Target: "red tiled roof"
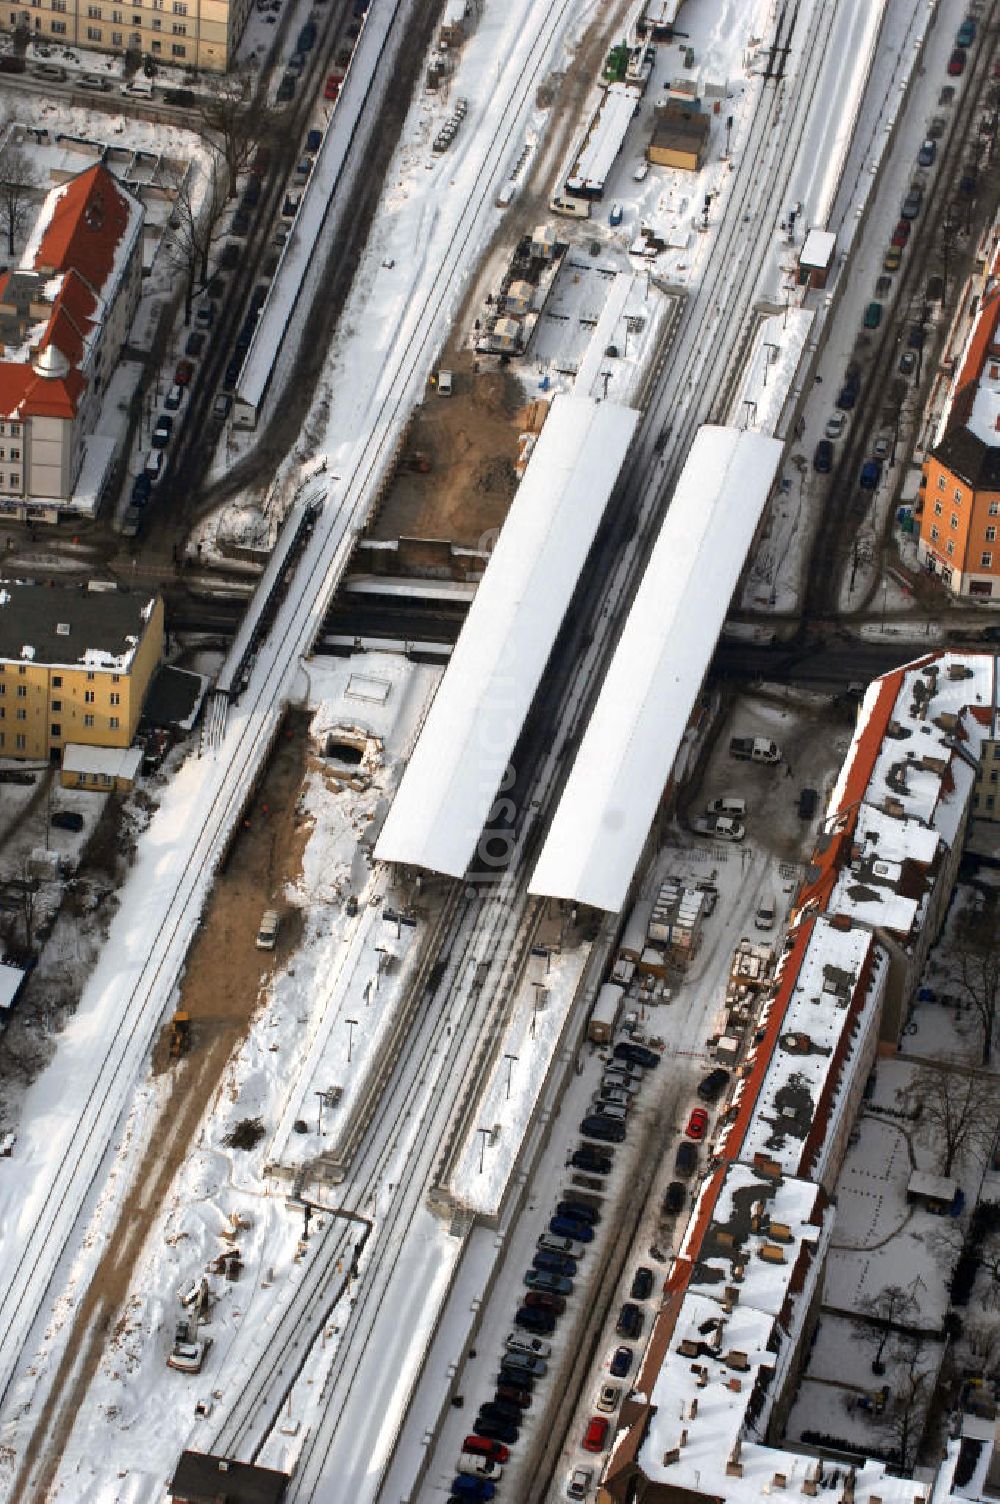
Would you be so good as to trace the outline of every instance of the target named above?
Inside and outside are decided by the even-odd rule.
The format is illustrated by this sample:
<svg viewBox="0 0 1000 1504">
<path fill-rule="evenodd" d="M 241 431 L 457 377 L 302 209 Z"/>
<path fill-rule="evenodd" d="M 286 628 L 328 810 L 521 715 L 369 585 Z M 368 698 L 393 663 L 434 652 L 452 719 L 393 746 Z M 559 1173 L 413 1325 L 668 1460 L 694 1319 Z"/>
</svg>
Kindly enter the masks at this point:
<svg viewBox="0 0 1000 1504">
<path fill-rule="evenodd" d="M 7 418 L 22 419 L 27 416 L 41 416 L 73 418 L 76 413 L 78 400 L 85 386 L 84 378 L 77 369 L 71 369 L 64 378 L 41 378 L 28 363 L 0 362 L 0 415 Z"/>
<path fill-rule="evenodd" d="M 113 176 L 102 164 L 98 163 L 66 184 L 55 197 L 48 223 L 42 235 L 34 261 L 34 269 L 43 272 L 76 270 L 96 292 L 101 294 L 114 267 L 117 248 L 128 228 L 130 217 L 130 204 Z"/>
</svg>

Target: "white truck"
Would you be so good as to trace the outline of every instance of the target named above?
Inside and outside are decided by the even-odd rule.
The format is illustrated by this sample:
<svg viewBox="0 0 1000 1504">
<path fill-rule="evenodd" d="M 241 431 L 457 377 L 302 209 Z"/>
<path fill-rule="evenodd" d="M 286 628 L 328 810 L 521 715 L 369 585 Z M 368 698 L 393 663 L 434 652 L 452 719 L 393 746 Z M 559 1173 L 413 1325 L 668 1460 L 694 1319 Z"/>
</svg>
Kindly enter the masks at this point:
<svg viewBox="0 0 1000 1504">
<path fill-rule="evenodd" d="M 781 760 L 781 750 L 773 740 L 761 737 L 735 737 L 730 740 L 729 748 L 730 754 L 739 760 L 748 760 L 768 764 L 778 764 Z"/>
<path fill-rule="evenodd" d="M 614 983 L 604 983 L 601 988 L 593 1008 L 588 1025 L 588 1039 L 597 1044 L 605 1044 L 611 1040 L 624 996 L 624 987 Z"/>
</svg>

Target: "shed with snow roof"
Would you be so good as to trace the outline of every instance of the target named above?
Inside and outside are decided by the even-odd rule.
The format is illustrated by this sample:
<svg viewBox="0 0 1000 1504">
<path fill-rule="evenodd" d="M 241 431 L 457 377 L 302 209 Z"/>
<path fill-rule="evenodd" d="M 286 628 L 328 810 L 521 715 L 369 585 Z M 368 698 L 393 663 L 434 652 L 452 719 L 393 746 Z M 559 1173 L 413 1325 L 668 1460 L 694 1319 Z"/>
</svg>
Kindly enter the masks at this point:
<svg viewBox="0 0 1000 1504">
<path fill-rule="evenodd" d="M 813 288 L 820 289 L 826 286 L 833 263 L 836 247 L 836 236 L 833 232 L 813 227 L 807 234 L 799 256 L 798 269 L 798 284 Z"/>
</svg>

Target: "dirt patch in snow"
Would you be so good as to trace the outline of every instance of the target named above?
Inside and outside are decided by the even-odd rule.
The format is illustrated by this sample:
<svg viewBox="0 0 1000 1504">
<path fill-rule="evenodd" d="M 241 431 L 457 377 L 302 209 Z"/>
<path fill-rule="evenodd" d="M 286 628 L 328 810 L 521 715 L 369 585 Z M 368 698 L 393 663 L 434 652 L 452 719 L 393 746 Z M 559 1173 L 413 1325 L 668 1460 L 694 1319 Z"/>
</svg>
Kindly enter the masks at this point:
<svg viewBox="0 0 1000 1504">
<path fill-rule="evenodd" d="M 466 351 L 453 359 L 454 395 L 445 399 L 432 392 L 416 413 L 393 481 L 369 533 L 380 541 L 399 537 L 447 540 L 474 549 L 504 521 L 516 488 L 515 460 L 519 426 L 517 415 L 524 402 L 518 381 L 506 370 L 476 373 L 473 355 Z M 414 466 L 428 464 L 425 471 Z"/>
<path fill-rule="evenodd" d="M 44 1470 L 33 1479 L 33 1498 L 46 1497 L 85 1391 L 101 1360 L 127 1296 L 133 1270 L 156 1219 L 169 1200 L 172 1179 L 186 1157 L 235 1049 L 245 1037 L 265 982 L 276 964 L 297 947 L 302 916 L 281 901 L 285 885 L 298 880 L 308 827 L 299 800 L 308 750 L 309 713 L 295 710 L 286 718 L 271 762 L 211 896 L 187 962 L 179 1006 L 191 1016 L 191 1051 L 179 1062 L 169 1060 L 169 1024 L 154 1047 L 153 1074 L 172 1074 L 157 1120 L 151 1124 L 148 1147 L 94 1277 L 78 1303 L 73 1328 L 50 1391 L 31 1438 L 13 1496 L 26 1498 L 30 1472 L 37 1458 L 45 1457 Z M 283 916 L 275 953 L 257 951 L 254 942 L 263 910 L 275 906 Z"/>
</svg>

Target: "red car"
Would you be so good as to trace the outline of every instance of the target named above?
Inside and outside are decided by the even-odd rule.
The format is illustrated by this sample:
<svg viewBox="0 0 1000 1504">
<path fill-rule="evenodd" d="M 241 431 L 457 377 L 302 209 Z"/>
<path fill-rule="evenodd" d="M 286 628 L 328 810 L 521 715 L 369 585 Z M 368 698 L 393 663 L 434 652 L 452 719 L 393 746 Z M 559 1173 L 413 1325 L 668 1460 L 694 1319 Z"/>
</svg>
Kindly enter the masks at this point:
<svg viewBox="0 0 1000 1504">
<path fill-rule="evenodd" d="M 605 1448 L 609 1426 L 609 1421 L 603 1417 L 593 1416 L 589 1422 L 582 1443 L 583 1449 L 592 1453 L 599 1453 Z"/>
<path fill-rule="evenodd" d="M 695 1140 L 703 1139 L 708 1125 L 709 1115 L 703 1107 L 695 1107 L 691 1113 L 685 1131 L 688 1137 Z"/>
<path fill-rule="evenodd" d="M 463 1453 L 471 1455 L 486 1457 L 495 1462 L 502 1465 L 508 1462 L 510 1454 L 507 1446 L 497 1441 L 473 1434 L 465 1436 L 462 1448 Z"/>
<path fill-rule="evenodd" d="M 523 1306 L 547 1310 L 557 1315 L 564 1314 L 566 1307 L 565 1298 L 547 1291 L 530 1290 L 523 1298 Z"/>
<path fill-rule="evenodd" d="M 891 245 L 897 247 L 901 248 L 906 246 L 910 237 L 912 226 L 909 220 L 901 219 L 897 224 L 891 240 Z"/>
<path fill-rule="evenodd" d="M 967 59 L 966 51 L 960 47 L 956 47 L 952 52 L 948 62 L 947 71 L 949 76 L 956 77 L 963 75 L 965 70 Z"/>
<path fill-rule="evenodd" d="M 327 100 L 337 100 L 343 77 L 341 73 L 335 71 L 330 73 L 326 80 L 324 91 L 324 98 Z"/>
<path fill-rule="evenodd" d="M 183 387 L 190 383 L 194 373 L 195 368 L 193 362 L 185 359 L 180 361 L 177 366 L 174 375 L 174 382 L 179 386 Z"/>
</svg>

